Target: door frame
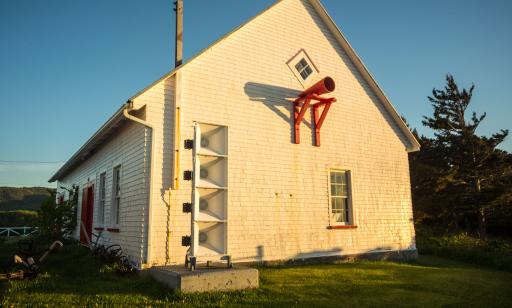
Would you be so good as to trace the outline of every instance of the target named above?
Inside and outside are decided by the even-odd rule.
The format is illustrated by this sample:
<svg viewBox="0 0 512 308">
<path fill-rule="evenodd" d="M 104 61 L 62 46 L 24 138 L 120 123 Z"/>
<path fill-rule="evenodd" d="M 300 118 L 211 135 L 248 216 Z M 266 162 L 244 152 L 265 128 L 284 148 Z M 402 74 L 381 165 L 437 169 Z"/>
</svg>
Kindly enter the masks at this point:
<svg viewBox="0 0 512 308">
<path fill-rule="evenodd" d="M 82 201 L 80 217 L 80 242 L 85 245 L 89 246 L 91 242 L 94 214 L 94 200 L 95 198 L 94 183 L 89 183 L 83 186 L 82 193 Z"/>
</svg>

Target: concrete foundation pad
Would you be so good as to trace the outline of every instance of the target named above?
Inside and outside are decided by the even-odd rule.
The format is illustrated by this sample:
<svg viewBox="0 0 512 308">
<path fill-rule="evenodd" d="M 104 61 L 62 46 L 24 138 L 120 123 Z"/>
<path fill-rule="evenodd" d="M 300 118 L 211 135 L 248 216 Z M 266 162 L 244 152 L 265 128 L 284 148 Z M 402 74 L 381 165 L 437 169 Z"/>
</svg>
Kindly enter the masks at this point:
<svg viewBox="0 0 512 308">
<path fill-rule="evenodd" d="M 254 288 L 258 288 L 259 284 L 258 270 L 251 268 L 238 266 L 231 268 L 220 267 L 198 268 L 194 271 L 190 271 L 182 266 L 157 266 L 151 268 L 149 272 L 154 279 L 165 284 L 174 290 L 187 293 L 194 292 L 224 291 Z"/>
</svg>

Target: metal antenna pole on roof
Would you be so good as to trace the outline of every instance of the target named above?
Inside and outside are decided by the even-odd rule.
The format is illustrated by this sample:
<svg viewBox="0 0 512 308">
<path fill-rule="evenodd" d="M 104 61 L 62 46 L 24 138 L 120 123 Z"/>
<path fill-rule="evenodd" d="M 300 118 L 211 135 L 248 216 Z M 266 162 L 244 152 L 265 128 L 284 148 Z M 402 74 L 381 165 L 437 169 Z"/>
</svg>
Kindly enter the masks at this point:
<svg viewBox="0 0 512 308">
<path fill-rule="evenodd" d="M 175 67 L 179 67 L 182 63 L 183 57 L 182 52 L 183 54 L 183 0 L 178 0 L 174 2 L 175 6 L 174 10 L 176 13 L 176 22 L 175 45 Z"/>
</svg>

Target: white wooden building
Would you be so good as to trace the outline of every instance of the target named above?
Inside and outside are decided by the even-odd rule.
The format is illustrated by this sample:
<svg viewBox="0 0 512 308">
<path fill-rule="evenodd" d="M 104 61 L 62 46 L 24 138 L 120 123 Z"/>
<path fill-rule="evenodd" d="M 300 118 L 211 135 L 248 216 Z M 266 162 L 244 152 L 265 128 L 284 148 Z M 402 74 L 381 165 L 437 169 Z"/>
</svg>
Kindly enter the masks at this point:
<svg viewBox="0 0 512 308">
<path fill-rule="evenodd" d="M 416 256 L 408 159 L 408 152 L 419 150 L 419 144 L 335 24 L 318 0 L 281 0 L 130 98 L 65 164 L 50 180 L 67 187 L 80 186 L 77 238 L 102 231 L 102 241 L 121 244 L 132 262 L 141 268 L 164 264 L 184 264 L 186 255 L 211 258 L 229 254 L 234 262 L 252 262 L 366 254 L 390 254 L 411 257 Z M 314 130 L 319 127 L 312 110 L 318 110 L 318 118 L 327 104 L 307 108 L 296 135 L 294 102 L 304 90 L 328 76 L 335 82 L 335 90 L 320 96 L 334 99 L 320 129 L 321 143 Z"/>
</svg>

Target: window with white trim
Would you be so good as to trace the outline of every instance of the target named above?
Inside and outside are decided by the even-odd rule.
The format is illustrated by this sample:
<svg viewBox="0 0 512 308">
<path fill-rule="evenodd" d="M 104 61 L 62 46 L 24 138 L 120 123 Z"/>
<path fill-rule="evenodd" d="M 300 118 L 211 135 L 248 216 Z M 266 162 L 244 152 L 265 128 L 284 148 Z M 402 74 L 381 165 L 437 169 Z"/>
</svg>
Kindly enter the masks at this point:
<svg viewBox="0 0 512 308">
<path fill-rule="evenodd" d="M 305 80 L 311 75 L 313 71 L 309 64 L 306 60 L 305 58 L 302 58 L 295 66 L 296 69 L 301 76 L 303 80 Z"/>
<path fill-rule="evenodd" d="M 346 170 L 332 170 L 331 168 L 329 182 L 330 216 L 330 220 L 332 225 L 352 225 L 352 210 L 350 192 L 350 172 Z"/>
<path fill-rule="evenodd" d="M 317 75 L 319 73 L 317 68 L 314 64 L 309 56 L 303 48 L 298 53 L 293 56 L 287 63 L 288 66 L 292 72 L 298 80 L 304 87 L 308 87 L 314 82 L 318 81 Z"/>
<path fill-rule="evenodd" d="M 115 167 L 114 166 L 113 173 L 112 198 L 111 215 L 111 224 L 114 226 L 118 226 L 120 221 L 120 210 L 121 188 L 120 184 L 121 170 L 121 166 L 119 165 Z"/>
<path fill-rule="evenodd" d="M 99 225 L 103 225 L 105 220 L 104 217 L 106 198 L 106 173 L 104 172 L 100 174 L 99 181 L 99 192 L 98 213 L 98 223 Z"/>
</svg>

